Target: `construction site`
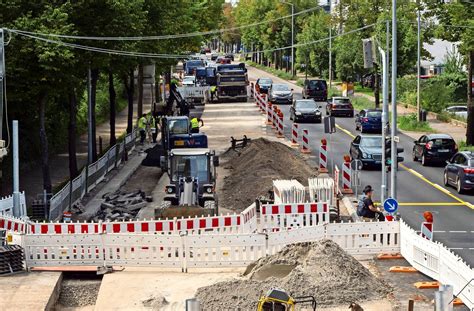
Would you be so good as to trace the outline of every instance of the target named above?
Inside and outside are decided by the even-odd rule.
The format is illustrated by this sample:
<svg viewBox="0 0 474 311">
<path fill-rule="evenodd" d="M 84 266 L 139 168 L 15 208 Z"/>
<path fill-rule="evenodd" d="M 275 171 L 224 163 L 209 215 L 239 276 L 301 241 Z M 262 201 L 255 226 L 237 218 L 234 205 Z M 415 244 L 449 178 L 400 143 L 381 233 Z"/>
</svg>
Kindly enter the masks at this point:
<svg viewBox="0 0 474 311">
<path fill-rule="evenodd" d="M 115 146 L 52 199 L 49 222 L 39 222 L 2 213 L 0 222 L 5 242 L 1 249 L 0 310 L 303 310 L 433 310 L 440 285 L 457 280 L 453 290 L 455 295 L 473 274 L 472 269 L 442 245 L 426 239 L 396 216 L 381 222 L 364 222 L 355 215 L 356 201 L 347 191 L 344 171 L 330 174 L 321 162 L 321 152 L 308 148 L 308 137 L 296 128 L 284 128 L 278 112 L 269 106 L 267 99 L 249 86 L 249 100 L 245 102 L 207 102 L 190 110 L 189 117 L 164 116 L 156 144 L 147 139 L 141 144 L 138 130 L 129 134 L 122 143 Z M 471 284 L 452 302 L 455 311 L 467 310 L 474 305 L 474 289 Z M 188 133 L 190 120 L 194 116 L 204 121 L 198 133 Z M 437 257 L 441 251 L 450 258 L 445 264 Z"/>
</svg>

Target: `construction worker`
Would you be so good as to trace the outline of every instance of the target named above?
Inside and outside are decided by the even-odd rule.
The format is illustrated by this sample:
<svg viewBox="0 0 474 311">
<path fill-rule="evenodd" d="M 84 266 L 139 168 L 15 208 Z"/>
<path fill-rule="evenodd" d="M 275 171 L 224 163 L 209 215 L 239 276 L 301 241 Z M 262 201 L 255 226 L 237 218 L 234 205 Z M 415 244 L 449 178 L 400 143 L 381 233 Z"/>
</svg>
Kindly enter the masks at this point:
<svg viewBox="0 0 474 311">
<path fill-rule="evenodd" d="M 217 91 L 217 86 L 214 85 L 210 87 L 211 102 L 214 102 L 214 98 Z"/>
<path fill-rule="evenodd" d="M 204 125 L 204 123 L 202 119 L 198 117 L 194 117 L 190 120 L 191 126 L 191 132 L 194 133 L 199 133 L 199 130 L 200 126 L 205 126 Z M 201 125 L 200 124 L 201 122 Z"/>
<path fill-rule="evenodd" d="M 140 134 L 140 143 L 143 144 L 146 138 L 146 134 L 147 122 L 146 114 L 142 114 L 138 121 L 138 126 Z"/>
</svg>

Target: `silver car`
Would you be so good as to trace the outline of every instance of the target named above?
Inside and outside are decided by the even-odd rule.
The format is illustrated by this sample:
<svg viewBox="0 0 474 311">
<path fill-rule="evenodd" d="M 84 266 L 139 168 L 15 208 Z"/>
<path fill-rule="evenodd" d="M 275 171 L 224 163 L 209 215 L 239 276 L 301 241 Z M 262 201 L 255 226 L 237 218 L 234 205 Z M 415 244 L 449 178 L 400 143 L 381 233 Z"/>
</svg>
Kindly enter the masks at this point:
<svg viewBox="0 0 474 311">
<path fill-rule="evenodd" d="M 272 104 L 291 104 L 293 101 L 293 89 L 290 89 L 288 85 L 286 84 L 272 84 L 269 91 L 269 99 Z"/>
<path fill-rule="evenodd" d="M 458 105 L 456 106 L 451 106 L 445 109 L 446 112 L 450 113 L 462 118 L 467 119 L 467 115 L 468 109 L 467 111 L 467 106 Z"/>
</svg>

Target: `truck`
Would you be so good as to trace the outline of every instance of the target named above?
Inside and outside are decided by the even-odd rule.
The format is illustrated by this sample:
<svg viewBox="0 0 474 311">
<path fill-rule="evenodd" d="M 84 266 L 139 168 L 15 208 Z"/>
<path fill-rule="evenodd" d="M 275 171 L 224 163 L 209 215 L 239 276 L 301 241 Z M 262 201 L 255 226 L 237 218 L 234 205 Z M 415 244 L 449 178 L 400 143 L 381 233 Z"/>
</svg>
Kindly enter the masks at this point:
<svg viewBox="0 0 474 311">
<path fill-rule="evenodd" d="M 169 183 L 165 188 L 165 195 L 159 209 L 155 210 L 155 215 L 162 218 L 165 217 L 192 216 L 213 215 L 218 213 L 218 208 L 216 190 L 216 168 L 219 164 L 219 157 L 215 155 L 215 152 L 207 148 L 184 148 L 182 149 L 172 149 L 167 156 L 162 156 L 160 160 L 162 170 L 166 170 L 169 177 Z"/>
<path fill-rule="evenodd" d="M 170 150 L 178 148 L 208 148 L 208 143 L 207 136 L 203 133 L 191 133 L 190 124 L 190 119 L 186 116 L 176 116 L 172 117 L 166 117 L 162 118 L 161 123 L 161 135 L 162 147 L 165 155 L 167 155 Z"/>
<path fill-rule="evenodd" d="M 231 64 L 221 65 L 217 66 L 217 92 L 216 96 L 218 101 L 229 99 L 235 99 L 243 101 L 247 101 L 247 87 L 249 83 L 248 81 L 247 70 L 244 63 L 238 64 Z"/>
<path fill-rule="evenodd" d="M 195 73 L 196 68 L 201 67 L 205 67 L 205 62 L 201 59 L 189 59 L 191 60 L 187 60 L 184 64 L 183 67 L 185 75 L 194 75 Z"/>
</svg>

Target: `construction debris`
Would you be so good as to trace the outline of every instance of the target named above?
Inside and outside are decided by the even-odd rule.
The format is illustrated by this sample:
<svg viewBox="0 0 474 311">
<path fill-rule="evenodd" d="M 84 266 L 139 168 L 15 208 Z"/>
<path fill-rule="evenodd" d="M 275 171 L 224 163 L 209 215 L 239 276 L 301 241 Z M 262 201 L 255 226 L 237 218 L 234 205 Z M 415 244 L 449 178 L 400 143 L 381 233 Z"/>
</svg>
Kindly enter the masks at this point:
<svg viewBox="0 0 474 311">
<path fill-rule="evenodd" d="M 15 273 L 23 271 L 23 259 L 24 261 L 23 251 L 22 247 L 18 245 L 5 245 L 0 247 L 0 275 L 6 275 Z"/>
<path fill-rule="evenodd" d="M 117 191 L 103 196 L 104 202 L 102 203 L 99 211 L 93 219 L 95 221 L 103 220 L 112 221 L 125 221 L 134 219 L 140 210 L 147 205 L 147 202 L 152 202 L 152 196 L 146 196 L 145 192 L 138 190 L 131 192 L 127 192 L 119 190 Z"/>
<path fill-rule="evenodd" d="M 219 283 L 199 289 L 196 296 L 199 300 L 203 309 L 210 310 L 223 310 L 230 306 L 238 306 L 240 310 L 250 310 L 255 309 L 259 296 L 272 287 L 282 288 L 292 296 L 303 296 L 314 295 L 319 306 L 331 306 L 355 302 L 365 302 L 386 296 L 392 291 L 388 285 L 376 277 L 353 257 L 331 240 L 322 240 L 317 242 L 292 244 L 286 247 L 279 252 L 271 256 L 264 257 L 249 265 L 243 278 Z"/>
</svg>

